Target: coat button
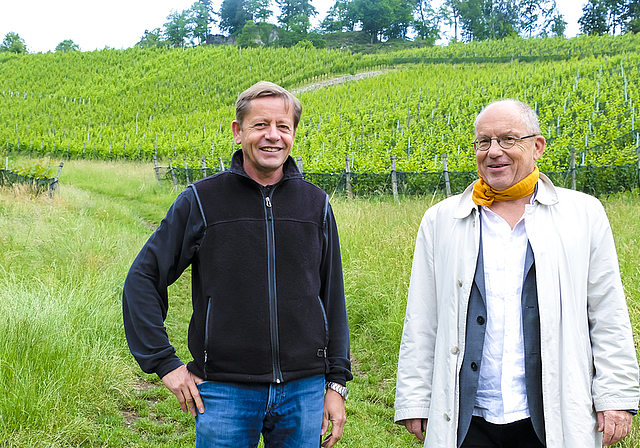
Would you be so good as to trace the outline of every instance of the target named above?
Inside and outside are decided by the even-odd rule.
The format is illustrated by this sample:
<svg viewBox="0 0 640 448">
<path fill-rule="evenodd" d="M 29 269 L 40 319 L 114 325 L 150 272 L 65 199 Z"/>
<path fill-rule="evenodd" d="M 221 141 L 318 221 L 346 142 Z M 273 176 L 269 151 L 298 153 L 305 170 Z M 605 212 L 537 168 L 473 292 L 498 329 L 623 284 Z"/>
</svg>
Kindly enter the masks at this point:
<svg viewBox="0 0 640 448">
<path fill-rule="evenodd" d="M 479 325 L 483 325 L 485 322 L 485 320 L 483 316 L 478 316 L 477 318 L 477 322 Z"/>
<path fill-rule="evenodd" d="M 453 355 L 457 355 L 459 352 L 459 348 L 458 346 L 454 346 L 451 348 L 451 352 Z"/>
<path fill-rule="evenodd" d="M 445 421 L 449 422 L 451 420 L 450 416 L 446 413 L 444 413 L 443 416 L 445 420 Z"/>
<path fill-rule="evenodd" d="M 463 285 L 462 281 L 458 279 L 457 284 L 458 282 L 459 287 L 462 287 Z"/>
<path fill-rule="evenodd" d="M 473 372 L 477 371 L 478 367 L 477 363 L 476 362 L 472 362 L 470 366 Z"/>
</svg>

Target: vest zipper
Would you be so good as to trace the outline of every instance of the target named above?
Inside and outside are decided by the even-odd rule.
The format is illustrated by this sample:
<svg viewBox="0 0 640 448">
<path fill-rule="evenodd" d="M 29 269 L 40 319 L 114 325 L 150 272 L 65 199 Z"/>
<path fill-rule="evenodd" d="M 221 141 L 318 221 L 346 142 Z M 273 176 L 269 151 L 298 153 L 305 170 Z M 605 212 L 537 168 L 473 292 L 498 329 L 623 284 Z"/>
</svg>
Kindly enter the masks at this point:
<svg viewBox="0 0 640 448">
<path fill-rule="evenodd" d="M 207 379 L 207 373 L 208 351 L 209 337 L 210 333 L 209 329 L 211 309 L 212 301 L 212 297 L 209 297 L 208 299 L 206 319 L 205 322 L 205 330 L 204 353 L 204 364 L 203 371 L 205 379 Z"/>
<path fill-rule="evenodd" d="M 261 188 L 265 201 L 265 213 L 267 236 L 268 291 L 270 314 L 270 329 L 271 339 L 272 359 L 273 381 L 278 384 L 283 381 L 280 363 L 279 348 L 277 301 L 276 278 L 275 236 L 273 217 L 273 211 L 271 199 L 275 186 L 268 190 L 265 197 L 265 189 Z"/>
</svg>

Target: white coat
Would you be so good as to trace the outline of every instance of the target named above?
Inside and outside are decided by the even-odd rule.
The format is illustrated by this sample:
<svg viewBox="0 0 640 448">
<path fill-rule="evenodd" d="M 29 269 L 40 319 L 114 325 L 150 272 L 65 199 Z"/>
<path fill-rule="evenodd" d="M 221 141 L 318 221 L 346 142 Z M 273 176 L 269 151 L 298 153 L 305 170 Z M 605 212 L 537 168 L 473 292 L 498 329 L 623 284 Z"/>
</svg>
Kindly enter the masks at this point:
<svg viewBox="0 0 640 448">
<path fill-rule="evenodd" d="M 602 447 L 602 434 L 597 432 L 597 411 L 637 409 L 639 400 L 638 367 L 626 301 L 621 281 L 613 237 L 605 211 L 598 200 L 585 194 L 553 186 L 549 179 L 541 174 L 534 203 L 526 206 L 524 217 L 527 235 L 534 253 L 540 318 L 543 405 L 547 448 Z M 425 447 L 456 447 L 459 397 L 459 373 L 464 355 L 468 301 L 474 276 L 479 247 L 479 211 L 471 200 L 471 185 L 463 194 L 444 200 L 426 211 L 419 229 L 414 256 L 403 335 L 400 350 L 394 420 L 428 418 Z"/>
</svg>

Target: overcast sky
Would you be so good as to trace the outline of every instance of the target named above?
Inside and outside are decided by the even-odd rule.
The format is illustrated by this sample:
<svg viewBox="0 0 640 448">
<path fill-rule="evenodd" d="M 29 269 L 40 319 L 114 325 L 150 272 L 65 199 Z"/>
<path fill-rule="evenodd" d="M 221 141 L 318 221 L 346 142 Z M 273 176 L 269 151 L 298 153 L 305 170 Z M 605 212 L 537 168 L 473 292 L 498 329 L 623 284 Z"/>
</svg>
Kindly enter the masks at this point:
<svg viewBox="0 0 640 448">
<path fill-rule="evenodd" d="M 39 52 L 54 51 L 57 44 L 66 39 L 70 39 L 80 46 L 82 51 L 90 51 L 107 47 L 119 49 L 131 47 L 137 43 L 146 30 L 162 27 L 171 11 L 181 11 L 190 7 L 195 0 L 63 0 L 3 0 L 0 9 L 0 40 L 9 32 L 16 32 L 25 40 L 29 52 Z M 577 20 L 582 14 L 582 7 L 588 0 L 558 0 L 558 8 L 568 24 L 565 36 L 574 37 L 579 31 Z M 319 12 L 317 19 L 322 20 L 335 0 L 310 0 Z M 214 1 L 215 8 L 219 9 L 222 0 Z M 440 0 L 434 0 L 433 5 L 439 4 Z"/>
</svg>

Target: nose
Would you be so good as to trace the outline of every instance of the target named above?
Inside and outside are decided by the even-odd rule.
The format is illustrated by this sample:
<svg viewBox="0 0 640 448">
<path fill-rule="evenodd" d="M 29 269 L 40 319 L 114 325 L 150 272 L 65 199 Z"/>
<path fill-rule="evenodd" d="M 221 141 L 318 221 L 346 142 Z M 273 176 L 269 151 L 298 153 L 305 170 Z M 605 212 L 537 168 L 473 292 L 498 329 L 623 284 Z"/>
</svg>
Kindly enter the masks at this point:
<svg viewBox="0 0 640 448">
<path fill-rule="evenodd" d="M 278 132 L 277 125 L 274 123 L 268 127 L 267 132 L 266 138 L 272 141 L 276 140 L 276 141 L 280 139 L 280 133 Z"/>
<path fill-rule="evenodd" d="M 501 153 L 504 149 L 499 145 L 498 140 L 497 138 L 492 138 L 490 142 L 490 146 L 488 150 L 487 149 L 488 154 L 494 154 Z"/>
</svg>

